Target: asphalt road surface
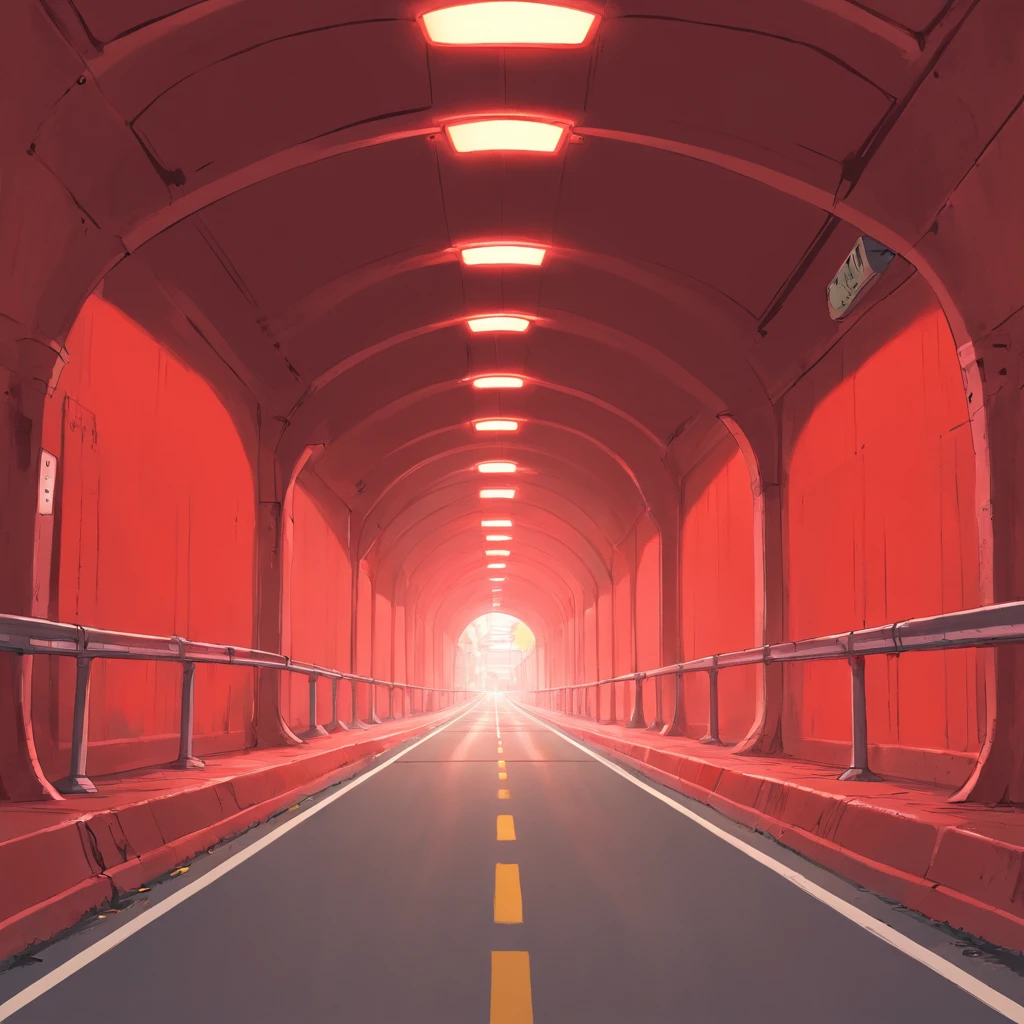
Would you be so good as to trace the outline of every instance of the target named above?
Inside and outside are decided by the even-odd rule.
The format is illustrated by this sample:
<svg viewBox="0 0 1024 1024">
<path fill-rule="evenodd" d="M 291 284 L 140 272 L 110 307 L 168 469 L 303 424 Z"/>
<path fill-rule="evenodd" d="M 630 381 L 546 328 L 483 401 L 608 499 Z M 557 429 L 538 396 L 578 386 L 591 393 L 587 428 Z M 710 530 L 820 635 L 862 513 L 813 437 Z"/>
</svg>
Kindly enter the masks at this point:
<svg viewBox="0 0 1024 1024">
<path fill-rule="evenodd" d="M 333 789 L 195 861 L 190 872 L 153 887 L 145 904 L 99 919 L 40 952 L 35 961 L 0 975 L 0 1019 L 20 1024 L 204 1024 L 208 1022 L 434 1022 L 482 1024 L 765 1021 L 856 1024 L 1024 1021 L 1024 982 L 1016 970 L 823 871 L 768 840 L 658 787 L 645 789 L 505 701 L 487 697 L 457 719 L 356 781 Z M 837 904 L 893 930 L 902 950 L 749 854 L 751 850 L 820 887 Z M 1008 996 L 1000 1011 L 964 989 L 980 983 L 984 999 Z"/>
</svg>

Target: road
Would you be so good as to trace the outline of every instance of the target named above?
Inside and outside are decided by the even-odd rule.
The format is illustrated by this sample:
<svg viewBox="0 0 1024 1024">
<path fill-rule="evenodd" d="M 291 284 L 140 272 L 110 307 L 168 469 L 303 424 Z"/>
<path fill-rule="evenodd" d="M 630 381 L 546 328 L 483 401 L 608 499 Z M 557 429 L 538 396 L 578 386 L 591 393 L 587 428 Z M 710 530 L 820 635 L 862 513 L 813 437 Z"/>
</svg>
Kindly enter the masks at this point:
<svg viewBox="0 0 1024 1024">
<path fill-rule="evenodd" d="M 1016 1002 L 1000 1013 L 960 987 L 980 980 L 1020 1001 L 1024 996 L 1021 977 L 992 960 L 966 960 L 954 940 L 702 807 L 699 814 L 679 796 L 661 799 L 505 701 L 488 697 L 369 776 L 332 790 L 194 862 L 191 872 L 154 887 L 149 904 L 98 921 L 39 953 L 40 962 L 0 975 L 0 1019 L 20 1024 L 171 1024 L 213 1022 L 431 1022 L 493 1024 L 788 1021 L 839 1024 L 921 1021 L 966 1024 L 1024 1018 Z M 748 854 L 751 850 L 829 892 L 836 902 L 890 926 L 911 952 L 896 948 Z M 914 959 L 916 949 L 939 960 L 938 971 Z"/>
</svg>

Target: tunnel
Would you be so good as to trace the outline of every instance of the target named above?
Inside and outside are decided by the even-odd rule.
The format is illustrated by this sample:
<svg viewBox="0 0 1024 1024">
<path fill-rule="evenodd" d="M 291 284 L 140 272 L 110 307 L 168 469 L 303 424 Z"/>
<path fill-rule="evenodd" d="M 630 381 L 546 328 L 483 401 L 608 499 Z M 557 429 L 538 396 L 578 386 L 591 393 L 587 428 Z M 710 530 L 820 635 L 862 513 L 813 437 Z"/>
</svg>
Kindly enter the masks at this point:
<svg viewBox="0 0 1024 1024">
<path fill-rule="evenodd" d="M 0 19 L 0 1021 L 442 1021 L 453 1022 L 1024 1021 L 1024 2 L 1009 0 L 4 0 Z"/>
</svg>

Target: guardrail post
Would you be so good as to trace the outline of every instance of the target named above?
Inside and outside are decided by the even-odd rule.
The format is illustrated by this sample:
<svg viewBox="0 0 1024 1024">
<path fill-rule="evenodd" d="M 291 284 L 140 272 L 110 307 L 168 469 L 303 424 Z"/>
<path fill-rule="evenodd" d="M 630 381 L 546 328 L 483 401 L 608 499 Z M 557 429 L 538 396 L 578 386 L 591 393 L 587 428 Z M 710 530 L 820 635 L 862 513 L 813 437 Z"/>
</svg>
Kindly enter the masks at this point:
<svg viewBox="0 0 1024 1024">
<path fill-rule="evenodd" d="M 385 721 L 389 721 L 394 719 L 394 684 L 388 684 L 388 710 Z"/>
<path fill-rule="evenodd" d="M 80 656 L 77 660 L 76 682 L 72 729 L 71 760 L 69 776 L 54 783 L 54 788 L 61 793 L 68 794 L 97 793 L 96 785 L 86 775 L 86 767 L 88 744 L 88 713 L 91 665 L 92 658 Z"/>
<path fill-rule="evenodd" d="M 369 688 L 369 697 L 370 703 L 369 714 L 367 720 L 367 724 L 373 725 L 382 724 L 382 721 L 378 715 L 376 706 L 377 702 L 377 685 L 375 681 L 368 684 Z"/>
<path fill-rule="evenodd" d="M 328 731 L 322 726 L 317 724 L 317 684 L 319 677 L 316 673 L 308 675 L 309 689 L 309 728 L 304 732 L 300 734 L 301 738 L 308 739 L 326 736 Z"/>
<path fill-rule="evenodd" d="M 339 691 L 340 679 L 336 677 L 331 677 L 331 721 L 325 726 L 327 733 L 334 733 L 340 731 L 347 731 L 349 727 L 346 723 L 341 720 L 339 714 Z"/>
<path fill-rule="evenodd" d="M 674 706 L 672 719 L 661 732 L 664 736 L 682 736 L 686 734 L 685 729 L 683 695 L 683 674 L 680 670 L 674 674 L 675 682 Z"/>
<path fill-rule="evenodd" d="M 659 732 L 663 730 L 665 726 L 663 715 L 663 697 L 661 681 L 661 676 L 653 678 L 655 688 L 656 706 L 654 721 L 648 726 L 648 730 Z"/>
<path fill-rule="evenodd" d="M 353 730 L 358 729 L 364 729 L 365 727 L 358 717 L 357 688 L 358 684 L 356 679 L 351 679 L 351 699 L 352 715 L 349 728 Z"/>
<path fill-rule="evenodd" d="M 645 728 L 645 721 L 643 709 L 643 687 L 644 673 L 636 673 L 634 677 L 635 685 L 634 706 L 632 716 L 630 720 L 627 724 L 627 728 Z"/>
<path fill-rule="evenodd" d="M 838 777 L 843 781 L 882 781 L 868 767 L 868 752 L 865 683 L 865 660 L 862 655 L 849 658 L 851 674 L 852 722 L 852 741 L 851 766 Z"/>
<path fill-rule="evenodd" d="M 600 704 L 600 684 L 595 682 L 593 689 L 594 693 L 593 702 L 594 705 L 593 718 L 595 722 L 599 722 Z"/>
<path fill-rule="evenodd" d="M 719 733 L 719 701 L 717 655 L 713 659 L 713 666 L 708 670 L 709 688 L 709 704 L 707 733 L 700 739 L 701 743 L 711 745 L 722 745 Z"/>
<path fill-rule="evenodd" d="M 193 755 L 194 711 L 194 687 L 195 663 L 186 660 L 183 665 L 181 700 L 180 734 L 178 758 L 170 765 L 176 769 L 205 769 L 205 762 Z"/>
</svg>

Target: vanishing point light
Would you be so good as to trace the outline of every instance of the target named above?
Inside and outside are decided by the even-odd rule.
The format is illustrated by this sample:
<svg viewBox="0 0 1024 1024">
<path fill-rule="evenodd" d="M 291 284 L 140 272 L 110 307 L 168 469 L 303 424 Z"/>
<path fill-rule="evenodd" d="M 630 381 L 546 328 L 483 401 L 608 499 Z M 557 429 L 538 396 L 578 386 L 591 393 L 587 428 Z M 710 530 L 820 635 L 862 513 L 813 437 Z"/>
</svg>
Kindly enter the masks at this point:
<svg viewBox="0 0 1024 1024">
<path fill-rule="evenodd" d="M 421 25 L 428 40 L 436 45 L 501 46 L 581 46 L 589 40 L 598 18 L 593 13 L 566 6 L 517 0 L 487 0 L 483 2 L 459 4 L 427 12 L 421 16 Z"/>
</svg>

